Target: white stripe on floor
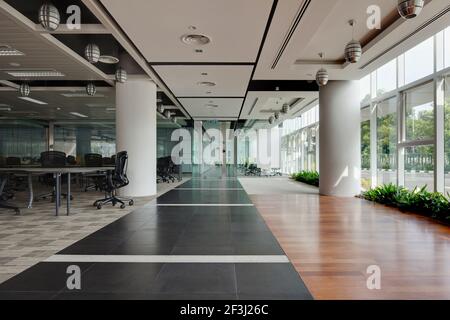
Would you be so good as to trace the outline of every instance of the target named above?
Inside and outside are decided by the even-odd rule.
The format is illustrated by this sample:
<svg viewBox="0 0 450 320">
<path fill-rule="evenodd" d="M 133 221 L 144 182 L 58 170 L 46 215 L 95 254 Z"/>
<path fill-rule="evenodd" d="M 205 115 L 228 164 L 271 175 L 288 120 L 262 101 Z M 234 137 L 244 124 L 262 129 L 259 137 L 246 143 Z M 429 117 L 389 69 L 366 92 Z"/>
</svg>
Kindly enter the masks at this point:
<svg viewBox="0 0 450 320">
<path fill-rule="evenodd" d="M 57 262 L 80 263 L 226 263 L 289 263 L 289 259 L 284 255 L 259 255 L 255 256 L 235 255 L 225 255 L 221 256 L 209 255 L 157 255 L 55 255 L 45 260 L 45 262 Z"/>
<path fill-rule="evenodd" d="M 244 189 L 242 188 L 176 188 L 173 190 L 190 190 L 207 191 L 211 190 L 216 191 L 234 191 L 238 190 L 240 191 L 244 191 Z"/>
<path fill-rule="evenodd" d="M 251 207 L 255 205 L 253 204 L 157 204 L 157 206 L 177 207 L 179 206 L 183 207 L 184 206 L 189 206 L 208 207 Z"/>
</svg>

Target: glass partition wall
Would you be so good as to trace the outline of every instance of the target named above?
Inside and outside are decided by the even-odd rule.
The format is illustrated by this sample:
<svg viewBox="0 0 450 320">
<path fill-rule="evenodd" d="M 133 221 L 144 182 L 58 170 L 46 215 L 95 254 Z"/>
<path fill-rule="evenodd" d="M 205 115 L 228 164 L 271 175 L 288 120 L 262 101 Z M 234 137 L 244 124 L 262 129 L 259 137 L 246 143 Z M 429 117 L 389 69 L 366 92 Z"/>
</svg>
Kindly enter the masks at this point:
<svg viewBox="0 0 450 320">
<path fill-rule="evenodd" d="M 430 191 L 446 192 L 450 190 L 450 60 L 450 26 L 424 41 L 373 72 L 361 80 L 361 135 L 362 185 L 364 189 L 388 183 L 393 183 L 411 189 L 425 187 Z"/>
</svg>

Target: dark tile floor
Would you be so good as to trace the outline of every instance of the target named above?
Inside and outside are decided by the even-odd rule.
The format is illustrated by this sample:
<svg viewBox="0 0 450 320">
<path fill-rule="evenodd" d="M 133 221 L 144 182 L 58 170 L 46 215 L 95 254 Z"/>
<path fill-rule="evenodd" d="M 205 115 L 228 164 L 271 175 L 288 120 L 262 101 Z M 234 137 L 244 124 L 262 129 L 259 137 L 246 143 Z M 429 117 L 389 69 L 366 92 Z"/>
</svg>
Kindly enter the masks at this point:
<svg viewBox="0 0 450 320">
<path fill-rule="evenodd" d="M 62 262 L 42 262 L 0 285 L 0 299 L 176 299 L 181 300 L 288 299 L 312 299 L 311 295 L 291 263 L 192 263 L 134 263 L 117 261 L 84 263 Z M 147 206 L 133 212 L 61 251 L 58 255 L 74 255 L 79 257 L 89 255 L 102 255 L 125 256 L 132 255 L 157 256 L 285 256 L 283 251 L 254 206 L 235 206 L 252 204 L 244 190 L 208 190 L 204 189 L 242 188 L 237 179 L 221 180 L 192 180 L 180 186 L 183 190 L 172 190 Z M 81 290 L 71 291 L 67 288 L 67 267 L 75 264 L 81 267 Z M 220 204 L 220 206 L 194 206 L 197 204 Z"/>
</svg>

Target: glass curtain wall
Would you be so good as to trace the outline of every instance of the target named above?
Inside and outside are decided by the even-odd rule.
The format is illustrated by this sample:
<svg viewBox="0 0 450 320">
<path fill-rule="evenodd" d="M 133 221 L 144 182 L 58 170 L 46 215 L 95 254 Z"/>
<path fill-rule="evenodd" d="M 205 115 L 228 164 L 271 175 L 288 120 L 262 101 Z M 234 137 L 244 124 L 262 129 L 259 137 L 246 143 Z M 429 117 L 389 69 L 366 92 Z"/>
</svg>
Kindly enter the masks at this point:
<svg viewBox="0 0 450 320">
<path fill-rule="evenodd" d="M 371 127 L 370 122 L 371 113 L 370 110 L 370 106 L 361 109 L 361 168 L 362 166 L 361 175 L 361 184 L 362 188 L 366 190 L 371 187 L 371 146 L 370 131 Z"/>
<path fill-rule="evenodd" d="M 362 183 L 363 187 L 393 183 L 412 189 L 426 186 L 428 190 L 441 192 L 450 191 L 450 91 L 449 87 L 450 75 L 450 26 L 446 29 L 425 40 L 360 80 L 361 84 L 361 133 Z"/>
<path fill-rule="evenodd" d="M 6 158 L 15 157 L 20 158 L 21 164 L 29 164 L 37 162 L 40 158 L 40 154 L 48 149 L 47 140 L 47 127 L 41 123 L 30 121 L 18 121 L 6 120 L 0 122 L 0 165 L 6 165 Z"/>
<path fill-rule="evenodd" d="M 310 171 L 319 171 L 318 145 L 319 125 L 318 126 L 319 116 L 319 107 L 315 106 L 301 115 L 301 117 L 284 121 L 281 136 L 281 169 L 284 174 L 292 174 L 303 170 Z"/>
</svg>

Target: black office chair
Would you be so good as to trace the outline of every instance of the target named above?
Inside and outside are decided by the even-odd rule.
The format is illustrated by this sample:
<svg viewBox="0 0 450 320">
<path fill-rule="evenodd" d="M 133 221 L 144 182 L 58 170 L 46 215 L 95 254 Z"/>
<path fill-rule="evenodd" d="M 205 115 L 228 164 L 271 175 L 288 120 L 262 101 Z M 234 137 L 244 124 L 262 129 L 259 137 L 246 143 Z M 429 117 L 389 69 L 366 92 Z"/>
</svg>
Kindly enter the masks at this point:
<svg viewBox="0 0 450 320">
<path fill-rule="evenodd" d="M 21 164 L 21 159 L 18 157 L 7 157 L 6 160 L 6 165 L 9 166 L 20 166 Z"/>
<path fill-rule="evenodd" d="M 20 209 L 16 206 L 12 204 L 7 203 L 6 201 L 10 199 L 11 197 L 5 193 L 5 187 L 6 187 L 9 176 L 5 174 L 5 175 L 0 176 L 0 208 L 13 210 L 17 213 L 15 214 L 20 214 Z"/>
<path fill-rule="evenodd" d="M 104 180 L 105 174 L 103 173 L 90 173 L 86 174 L 83 174 L 84 188 L 85 193 L 89 190 L 99 190 L 102 182 Z M 85 154 L 84 158 L 85 166 L 88 167 L 103 167 L 103 159 L 102 155 L 93 153 L 88 153 L 90 154 Z"/>
<path fill-rule="evenodd" d="M 74 156 L 70 155 L 68 155 L 66 160 L 67 164 L 73 166 L 77 164 L 76 158 Z"/>
<path fill-rule="evenodd" d="M 118 198 L 117 194 L 117 190 L 126 186 L 129 184 L 129 181 L 126 174 L 127 170 L 128 159 L 128 155 L 126 151 L 122 151 L 117 154 L 115 164 L 115 169 L 107 174 L 106 178 L 101 189 L 105 191 L 105 198 L 95 201 L 94 204 L 99 210 L 102 209 L 103 205 L 110 203 L 114 206 L 120 202 L 120 208 L 123 209 L 126 207 L 125 202 L 128 202 L 129 206 L 134 206 L 134 201 L 131 199 Z"/>
<path fill-rule="evenodd" d="M 55 151 L 47 151 L 41 153 L 40 163 L 43 168 L 55 168 L 62 167 L 66 166 L 66 162 L 67 160 L 65 152 Z M 37 197 L 36 200 L 45 199 L 51 197 L 53 203 L 55 201 L 56 193 L 55 187 L 56 189 L 55 180 L 53 174 L 44 174 L 43 177 L 43 183 L 47 185 L 52 187 L 52 191 Z M 67 197 L 67 194 L 64 193 L 60 194 L 64 197 Z M 63 176 L 62 183 L 66 182 Z M 71 201 L 73 198 L 71 195 Z"/>
</svg>

